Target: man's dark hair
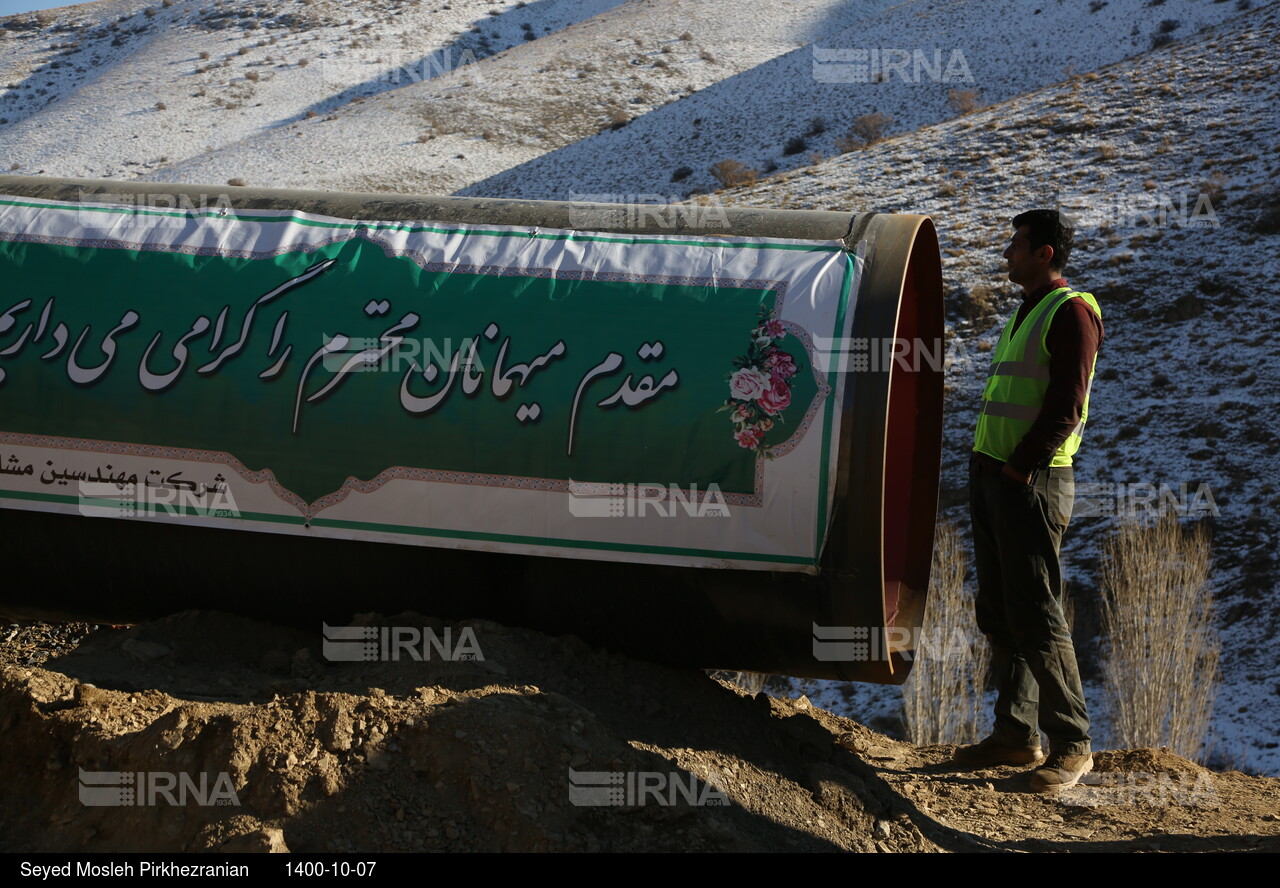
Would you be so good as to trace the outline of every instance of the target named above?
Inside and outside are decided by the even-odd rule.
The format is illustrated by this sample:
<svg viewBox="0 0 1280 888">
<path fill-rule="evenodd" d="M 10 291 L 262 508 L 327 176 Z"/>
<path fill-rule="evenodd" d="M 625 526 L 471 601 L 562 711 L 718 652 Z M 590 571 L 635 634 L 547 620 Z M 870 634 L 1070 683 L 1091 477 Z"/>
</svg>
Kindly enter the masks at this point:
<svg viewBox="0 0 1280 888">
<path fill-rule="evenodd" d="M 1053 248 L 1052 268 L 1059 271 L 1065 269 L 1074 241 L 1074 230 L 1070 223 L 1063 219 L 1057 210 L 1040 209 L 1024 212 L 1014 217 L 1011 224 L 1015 231 L 1022 226 L 1027 226 L 1031 248 L 1035 250 L 1047 245 Z"/>
</svg>

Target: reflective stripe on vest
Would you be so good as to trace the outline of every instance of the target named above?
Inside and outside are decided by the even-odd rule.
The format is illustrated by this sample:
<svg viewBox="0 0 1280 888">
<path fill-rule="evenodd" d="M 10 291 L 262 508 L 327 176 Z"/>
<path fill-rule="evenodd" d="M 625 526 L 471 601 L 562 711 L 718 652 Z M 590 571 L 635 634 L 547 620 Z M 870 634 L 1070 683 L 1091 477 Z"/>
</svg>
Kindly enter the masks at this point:
<svg viewBox="0 0 1280 888">
<path fill-rule="evenodd" d="M 1101 317 L 1101 311 L 1092 294 L 1075 292 L 1067 288 L 1060 288 L 1043 297 L 1014 332 L 1015 314 L 1006 325 L 995 351 L 975 432 L 974 449 L 1001 460 L 1007 460 L 1038 417 L 1048 385 L 1050 356 L 1045 343 L 1051 321 L 1057 310 L 1073 297 L 1080 297 Z M 1079 422 L 1052 457 L 1050 466 L 1070 466 L 1072 454 L 1078 451 L 1087 415 L 1093 372 L 1092 366 Z"/>
</svg>

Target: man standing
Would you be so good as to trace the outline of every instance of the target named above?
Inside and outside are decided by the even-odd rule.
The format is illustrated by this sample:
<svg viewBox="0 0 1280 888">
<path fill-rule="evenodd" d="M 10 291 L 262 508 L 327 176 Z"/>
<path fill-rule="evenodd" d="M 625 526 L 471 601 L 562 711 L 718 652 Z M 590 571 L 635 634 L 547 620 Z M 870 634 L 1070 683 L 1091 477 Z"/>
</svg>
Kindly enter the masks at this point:
<svg viewBox="0 0 1280 888">
<path fill-rule="evenodd" d="M 995 349 L 979 415 L 970 467 L 971 512 L 979 589 L 976 600 L 977 626 L 991 639 L 993 675 L 998 694 L 993 733 L 978 744 L 956 750 L 955 762 L 973 767 L 1041 762 L 1039 727 L 1049 738 L 1049 757 L 1032 774 L 1032 790 L 1049 793 L 1075 784 L 1092 768 L 1089 722 L 1075 652 L 1062 607 L 1064 588 L 1059 556 L 1061 540 L 1070 518 L 1074 496 L 1072 456 L 1079 448 L 1086 419 L 1096 354 L 1103 337 L 1100 308 L 1091 294 L 1073 292 L 1062 275 L 1073 243 L 1073 231 L 1055 210 L 1032 210 L 1012 219 L 1013 236 L 1004 253 L 1010 280 L 1023 288 L 1024 302 L 1007 325 Z"/>
</svg>

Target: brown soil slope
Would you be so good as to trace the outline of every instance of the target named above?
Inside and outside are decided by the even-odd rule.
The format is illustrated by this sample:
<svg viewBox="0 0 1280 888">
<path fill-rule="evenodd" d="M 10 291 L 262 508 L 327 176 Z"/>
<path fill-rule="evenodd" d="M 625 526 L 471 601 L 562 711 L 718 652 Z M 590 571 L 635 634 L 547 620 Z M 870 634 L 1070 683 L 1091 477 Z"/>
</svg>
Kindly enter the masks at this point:
<svg viewBox="0 0 1280 888">
<path fill-rule="evenodd" d="M 75 624 L 0 628 L 0 738 L 6 777 L 0 784 L 0 850 L 7 851 L 750 850 L 948 851 L 1007 850 L 1280 850 L 1280 781 L 1207 770 L 1153 749 L 1099 753 L 1093 782 L 1050 798 L 1029 793 L 1025 769 L 952 770 L 947 747 L 913 747 L 795 700 L 748 696 L 699 672 L 666 668 L 589 648 L 578 641 L 482 622 L 450 626 L 409 614 L 371 624 L 421 627 L 472 659 L 444 660 L 438 645 L 425 660 L 330 663 L 322 656 L 321 636 L 220 614 L 190 612 L 129 629 L 100 628 L 81 641 Z M 94 772 L 131 772 L 135 791 L 128 805 L 84 805 L 106 778 Z M 618 783 L 578 772 L 618 772 Z"/>
</svg>

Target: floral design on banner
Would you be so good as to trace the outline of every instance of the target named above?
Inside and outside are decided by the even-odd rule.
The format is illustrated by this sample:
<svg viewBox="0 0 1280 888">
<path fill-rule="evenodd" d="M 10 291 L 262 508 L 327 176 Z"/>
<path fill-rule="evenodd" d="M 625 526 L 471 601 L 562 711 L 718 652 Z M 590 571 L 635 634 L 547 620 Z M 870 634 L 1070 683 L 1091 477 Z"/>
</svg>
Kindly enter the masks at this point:
<svg viewBox="0 0 1280 888">
<path fill-rule="evenodd" d="M 751 332 L 752 340 L 746 354 L 733 359 L 735 370 L 728 376 L 730 395 L 718 411 L 729 411 L 734 426 L 733 435 L 740 446 L 773 459 L 765 442 L 766 436 L 776 425 L 783 423 L 782 414 L 791 403 L 792 380 L 798 369 L 794 357 L 776 344 L 787 337 L 783 321 L 771 317 L 769 307 L 762 307 L 758 326 Z"/>
</svg>

